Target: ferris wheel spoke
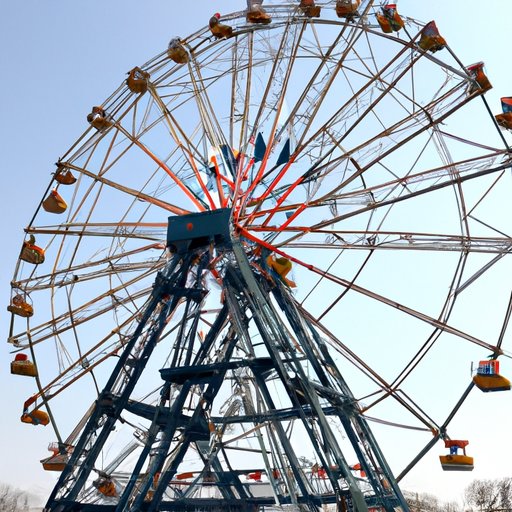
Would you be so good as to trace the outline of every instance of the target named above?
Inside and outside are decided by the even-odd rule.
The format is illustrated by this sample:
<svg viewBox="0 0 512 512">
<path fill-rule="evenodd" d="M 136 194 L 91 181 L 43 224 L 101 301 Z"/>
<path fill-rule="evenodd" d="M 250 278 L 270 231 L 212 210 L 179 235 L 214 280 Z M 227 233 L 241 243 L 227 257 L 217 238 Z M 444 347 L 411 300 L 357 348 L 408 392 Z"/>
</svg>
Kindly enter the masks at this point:
<svg viewBox="0 0 512 512">
<path fill-rule="evenodd" d="M 136 240 L 144 240 L 153 241 L 156 243 L 126 253 L 120 252 L 119 256 L 134 254 L 154 249 L 163 249 L 162 239 L 165 240 L 165 230 L 168 225 L 158 222 L 153 223 L 145 222 L 125 222 L 122 221 L 113 223 L 109 222 L 68 223 L 64 223 L 60 225 L 50 226 L 33 226 L 27 229 L 28 232 L 37 235 L 52 235 L 66 237 L 93 237 L 113 239 L 126 238 L 132 238 Z"/>
<path fill-rule="evenodd" d="M 129 139 L 161 168 L 169 175 L 174 182 L 199 211 L 204 211 L 204 207 L 198 200 L 193 193 L 185 183 L 160 159 L 138 139 L 136 139 L 119 124 L 116 124 L 117 129 Z"/>
<path fill-rule="evenodd" d="M 161 243 L 147 245 L 134 250 L 116 253 L 104 258 L 96 259 L 91 259 L 85 263 L 70 266 L 66 265 L 62 268 L 55 268 L 53 272 L 49 274 L 39 274 L 19 281 L 13 282 L 13 287 L 25 290 L 28 293 L 48 289 L 54 287 L 72 286 L 78 280 L 83 281 L 93 280 L 116 273 L 120 273 L 160 268 L 163 264 L 161 257 L 152 257 L 144 256 L 144 261 L 129 262 L 129 257 L 136 257 L 149 251 L 158 250 L 162 250 Z M 126 263 L 119 263 L 125 259 Z M 71 276 L 77 276 L 77 279 Z"/>
<path fill-rule="evenodd" d="M 391 386 L 378 373 L 345 344 L 319 320 L 314 317 L 302 304 L 296 302 L 295 305 L 308 320 L 327 336 L 326 340 L 335 350 L 341 354 L 362 372 L 366 374 L 379 388 L 385 391 L 391 391 Z"/>
<path fill-rule="evenodd" d="M 95 356 L 92 351 L 77 361 L 72 363 L 67 367 L 66 371 L 59 375 L 49 383 L 41 387 L 37 393 L 30 398 L 30 404 L 26 404 L 28 408 L 37 408 L 39 400 L 44 399 L 46 405 L 54 399 L 84 376 L 90 375 L 100 365 L 117 354 L 122 347 L 122 343 L 117 343 L 115 346 L 103 349 L 101 353 Z"/>
<path fill-rule="evenodd" d="M 377 201 L 362 208 L 356 209 L 349 213 L 341 215 L 323 222 L 310 226 L 312 230 L 322 229 L 332 224 L 343 221 L 355 216 L 384 207 L 388 207 L 401 202 L 412 199 L 425 194 L 440 190 L 453 185 L 459 182 L 465 182 L 483 177 L 484 176 L 503 171 L 507 164 L 503 164 L 496 167 L 477 171 L 470 174 L 460 175 L 454 176 L 447 173 L 447 180 L 429 185 L 422 189 L 417 189 L 408 193 L 404 193 L 394 198 Z M 337 197 L 335 191 L 332 196 L 327 199 L 333 200 Z"/>
<path fill-rule="evenodd" d="M 426 181 L 438 181 L 447 177 L 453 177 L 454 174 L 463 176 L 470 173 L 471 170 L 491 170 L 490 173 L 504 168 L 504 162 L 497 162 L 498 158 L 504 156 L 502 151 L 496 151 L 495 153 L 475 159 L 453 162 L 448 165 L 425 170 L 417 173 L 405 172 L 399 172 L 395 174 L 391 169 L 385 168 L 395 179 L 361 189 L 352 191 L 341 191 L 332 195 L 330 198 L 341 201 L 346 200 L 355 199 L 359 196 L 368 197 L 378 196 L 385 192 L 395 189 L 399 184 L 412 193 L 411 187 Z"/>
<path fill-rule="evenodd" d="M 349 176 L 346 180 L 342 181 L 337 188 L 333 190 L 334 193 L 345 188 L 357 178 L 381 160 L 399 149 L 413 139 L 429 129 L 432 125 L 441 123 L 445 117 L 452 114 L 459 108 L 463 106 L 464 102 L 450 106 L 451 110 L 443 113 L 440 117 L 434 120 L 430 114 L 426 114 L 426 110 L 410 114 L 403 118 L 395 124 L 389 127 L 384 131 L 371 138 L 364 144 L 347 151 L 346 155 L 337 157 L 335 161 L 345 159 L 349 156 L 354 156 L 363 150 L 368 154 L 377 155 L 374 159 L 360 166 L 358 171 Z M 429 105 L 429 109 L 438 109 L 442 101 L 447 99 L 447 97 L 436 100 L 436 101 Z M 322 166 L 317 165 L 315 171 L 309 175 L 322 174 Z M 379 151 L 373 151 L 372 145 L 378 143 L 383 148 Z M 408 133 L 409 127 L 417 126 L 421 127 L 415 131 Z M 382 139 L 386 140 L 388 146 L 382 146 L 380 142 Z M 458 92 L 454 89 L 451 94 Z"/>
<path fill-rule="evenodd" d="M 417 113 L 405 118 L 394 126 L 392 126 L 384 132 L 368 140 L 366 147 L 362 146 L 345 151 L 343 156 L 337 156 L 327 164 L 320 165 L 320 160 L 315 163 L 309 170 L 295 181 L 287 186 L 277 201 L 275 209 L 281 207 L 298 186 L 303 184 L 312 179 L 324 178 L 335 170 L 338 165 L 349 158 L 354 159 L 358 152 L 364 150 L 370 154 L 376 153 L 379 154 L 379 159 L 388 157 L 413 138 L 427 130 L 430 125 L 431 121 L 417 131 L 407 136 L 399 143 L 396 139 L 391 147 L 391 136 L 395 131 L 397 135 L 404 131 L 403 124 L 412 126 L 411 122 L 418 123 L 417 117 L 423 114 L 423 110 L 421 114 Z M 346 188 L 356 179 L 378 162 L 375 158 L 374 160 L 361 166 L 357 166 L 356 170 L 350 173 L 348 178 L 347 178 L 329 192 L 329 195 L 333 195 Z M 367 146 L 378 141 L 380 146 L 383 138 L 386 138 L 390 143 L 388 148 L 377 151 L 368 151 L 372 148 Z M 267 188 L 265 193 L 257 200 L 260 202 L 270 194 L 278 183 L 275 179 Z M 284 175 L 284 172 L 290 168 L 291 161 L 284 168 L 279 177 L 280 180 Z M 248 215 L 246 223 L 251 222 L 256 214 L 254 211 L 253 213 Z M 458 109 L 462 104 L 453 106 L 449 114 Z M 273 211 L 268 216 L 264 223 L 269 222 L 273 216 Z M 439 123 L 448 113 L 445 113 L 442 117 L 434 122 Z M 330 155 L 335 149 L 331 149 L 326 153 Z M 474 177 L 478 177 L 482 174 L 475 173 Z M 325 160 L 325 155 L 321 160 Z M 481 171 L 485 174 L 487 171 Z"/>
<path fill-rule="evenodd" d="M 126 335 L 121 334 L 123 330 L 127 330 L 140 313 L 137 310 L 133 315 L 124 320 L 118 327 L 85 352 L 81 353 L 79 358 L 70 362 L 63 371 L 52 380 L 42 387 L 39 392 L 35 397 L 44 396 L 47 402 L 52 400 L 81 378 L 90 373 L 95 369 L 111 358 L 118 355 L 120 351 L 126 342 Z M 175 326 L 173 330 L 178 329 Z"/>
<path fill-rule="evenodd" d="M 349 26 L 345 26 L 339 33 L 331 45 L 324 52 L 317 39 L 317 47 L 318 55 L 321 59 L 319 65 L 314 69 L 308 82 L 303 89 L 300 96 L 296 101 L 277 136 L 282 135 L 285 129 L 295 123 L 297 118 L 305 118 L 299 123 L 303 126 L 302 134 L 298 136 L 296 141 L 297 147 L 305 146 L 304 140 L 311 127 L 314 120 L 319 111 L 322 101 L 335 79 L 337 74 L 345 63 L 346 57 L 353 47 L 359 37 L 356 31 L 350 31 L 349 36 L 346 36 L 346 31 L 349 30 Z M 320 74 L 329 64 L 334 65 L 334 69 L 332 73 L 327 73 L 325 77 L 321 78 Z M 343 51 L 339 59 L 335 52 L 342 43 L 344 47 Z M 311 113 L 308 105 L 314 105 L 314 109 Z M 270 171 L 264 176 L 267 177 Z"/>
<path fill-rule="evenodd" d="M 443 234 L 381 231 L 377 230 L 353 231 L 345 231 L 332 228 L 315 229 L 308 226 L 296 226 L 284 228 L 277 226 L 272 227 L 250 226 L 249 231 L 269 234 L 280 233 L 292 234 L 297 233 L 304 235 L 298 241 L 280 240 L 273 241 L 273 245 L 278 248 L 289 249 L 320 249 L 331 250 L 356 249 L 377 251 L 382 250 L 429 251 L 448 251 L 455 252 L 468 251 L 472 253 L 483 253 L 505 255 L 509 253 L 512 247 L 512 242 L 509 237 L 483 237 Z M 322 236 L 322 239 L 312 237 L 316 234 Z"/>
<path fill-rule="evenodd" d="M 485 342 L 469 334 L 459 330 L 432 317 L 401 304 L 397 303 L 391 299 L 359 286 L 333 274 L 320 269 L 309 263 L 304 262 L 280 249 L 269 244 L 263 240 L 256 237 L 244 229 L 240 228 L 243 235 L 261 246 L 266 248 L 306 268 L 312 272 L 319 275 L 328 280 L 345 288 L 349 288 L 353 291 L 359 293 L 414 317 L 443 331 L 454 335 L 459 338 L 470 342 L 488 350 L 495 351 L 496 347 Z"/>
<path fill-rule="evenodd" d="M 227 144 L 221 125 L 216 115 L 216 111 L 214 105 L 209 97 L 208 88 L 202 75 L 201 69 L 196 60 L 189 65 L 189 73 L 194 92 L 193 96 L 195 100 L 197 109 L 202 125 L 205 129 L 205 135 L 211 145 L 215 147 Z"/>
<path fill-rule="evenodd" d="M 393 399 L 402 407 L 404 411 L 410 414 L 412 418 L 418 421 L 420 425 L 411 425 L 405 428 L 410 428 L 427 431 L 431 433 L 440 432 L 443 428 L 438 424 L 415 403 L 406 396 L 400 388 L 392 388 L 392 391 L 384 394 L 369 404 L 364 403 L 362 407 L 362 415 L 366 418 L 366 412 L 371 411 L 374 407 L 378 407 L 384 400 Z M 405 425 L 400 425 L 403 429 Z"/>
<path fill-rule="evenodd" d="M 100 175 L 90 172 L 87 169 L 68 163 L 65 164 L 67 168 L 72 169 L 92 179 L 96 182 L 106 185 L 123 193 L 131 196 L 138 200 L 143 201 L 178 215 L 189 213 L 188 211 L 175 205 L 168 203 L 157 198 L 152 195 L 143 192 L 139 190 L 136 190 L 106 178 L 102 174 Z"/>
<path fill-rule="evenodd" d="M 135 291 L 126 297 L 115 297 L 109 292 L 105 293 L 89 302 L 79 307 L 75 307 L 73 311 L 62 314 L 56 318 L 30 328 L 30 341 L 25 333 L 14 334 L 10 338 L 10 342 L 15 346 L 21 348 L 26 348 L 30 346 L 34 346 L 63 333 L 79 325 L 84 324 L 117 308 L 130 304 L 135 300 L 146 297 L 149 293 L 151 288 L 144 289 Z M 71 315 L 75 318 L 74 325 L 71 325 L 70 320 Z M 125 286 L 120 286 L 119 291 L 125 290 Z"/>
<path fill-rule="evenodd" d="M 113 131 L 114 135 L 111 140 L 115 141 L 117 135 L 124 134 L 127 146 L 117 153 L 113 153 L 113 143 L 110 144 L 110 149 L 102 162 L 98 164 L 98 171 L 92 173 L 81 166 L 77 167 L 77 172 L 82 172 L 94 180 L 93 185 L 97 182 L 104 183 L 127 194 L 134 196 L 136 200 L 140 200 L 163 207 L 177 214 L 189 213 L 188 211 L 178 206 L 166 203 L 158 199 L 153 190 L 149 194 L 144 193 L 154 182 L 156 176 L 161 173 L 160 169 L 169 170 L 165 162 L 172 158 L 177 149 L 173 149 L 170 154 L 162 159 L 156 157 L 140 140 L 144 137 L 148 137 L 158 124 L 159 120 L 147 119 L 151 110 L 151 105 L 148 105 L 143 120 L 137 121 L 136 111 L 133 116 L 132 125 L 129 131 L 122 126 L 123 116 L 117 119 L 115 124 L 119 129 Z M 138 146 L 157 166 L 155 171 L 145 183 L 140 183 L 136 189 L 124 186 L 115 181 L 104 178 L 104 174 L 120 173 L 120 160 L 132 146 Z M 176 175 L 171 172 L 172 184 L 183 189 Z M 122 172 L 118 178 L 126 181 L 126 173 Z M 165 190 L 162 184 L 156 184 L 161 191 Z M 94 154 L 90 153 L 89 159 L 93 158 Z M 141 128 L 135 128 L 138 122 Z"/>
<path fill-rule="evenodd" d="M 45 397 L 48 401 L 54 398 L 78 380 L 88 374 L 91 374 L 95 369 L 106 361 L 118 355 L 126 341 L 120 334 L 120 330 L 124 327 L 128 327 L 134 320 L 136 316 L 135 314 L 124 322 L 117 331 L 111 333 L 100 341 L 95 345 L 79 355 L 77 359 L 72 361 L 52 380 L 40 389 L 40 394 Z"/>
<path fill-rule="evenodd" d="M 242 41 L 238 42 L 233 46 L 232 55 L 234 66 L 232 75 L 231 88 L 230 121 L 229 139 L 231 147 L 239 147 L 243 153 L 247 151 L 248 142 L 249 116 L 251 101 L 252 69 L 254 62 L 254 36 L 253 32 L 249 32 L 245 38 L 246 44 L 244 49 Z M 240 128 L 235 146 L 235 136 L 234 129 L 239 118 L 240 120 Z M 239 57 L 239 53 L 244 51 L 247 52 L 246 63 Z M 243 98 L 242 107 L 238 105 L 239 98 Z M 243 83 L 244 79 L 244 74 L 246 74 L 245 83 L 245 88 Z"/>
<path fill-rule="evenodd" d="M 315 132 L 310 136 L 309 140 L 299 139 L 299 146 L 304 147 L 311 145 L 314 140 L 320 136 L 322 132 L 330 131 L 336 132 L 335 126 L 345 124 L 347 112 L 350 113 L 352 107 L 359 102 L 367 95 L 370 89 L 380 77 L 390 70 L 392 66 L 402 58 L 404 54 L 409 50 L 405 47 L 391 60 L 385 64 L 383 68 L 365 76 L 366 82 L 357 90 L 352 92 L 351 98 L 346 100 L 344 104 L 338 108 L 322 126 L 319 130 Z M 347 66 L 345 61 L 353 46 L 357 41 L 357 37 L 361 37 L 360 33 L 343 50 L 340 58 L 341 62 L 337 65 L 333 74 L 333 80 L 341 68 L 341 64 Z M 380 95 L 367 108 L 363 113 L 358 112 L 358 118 L 367 115 L 385 96 L 386 90 L 380 92 Z M 397 83 L 401 77 L 407 73 L 414 63 L 413 61 L 399 76 L 394 79 Z M 361 121 L 357 121 L 352 125 L 352 129 Z M 393 83 L 386 86 L 390 89 Z M 350 133 L 346 130 L 345 136 Z M 309 131 L 305 130 L 304 135 Z M 324 157 L 330 155 L 327 153 Z"/>
<path fill-rule="evenodd" d="M 361 413 L 366 416 L 366 412 L 376 406 L 382 401 L 390 397 L 395 400 L 406 409 L 430 431 L 437 423 L 431 418 L 412 400 L 397 385 L 386 382 L 377 372 L 368 365 L 353 351 L 345 344 L 331 331 L 321 322 L 316 319 L 310 312 L 301 305 L 296 303 L 297 306 L 305 316 L 307 318 L 326 335 L 326 339 L 333 348 L 349 361 L 372 381 L 378 386 L 378 391 L 373 393 L 377 395 L 376 399 L 370 404 L 367 403 L 367 398 L 361 396 L 358 400 L 364 404 L 361 407 Z"/>
<path fill-rule="evenodd" d="M 312 113 L 308 115 L 308 120 L 303 129 L 302 135 L 298 137 L 297 144 L 301 149 L 311 144 L 312 140 L 318 136 L 319 132 L 314 132 L 314 134 L 306 143 L 306 138 L 309 134 L 314 120 L 318 116 L 323 99 L 328 92 L 329 88 L 335 83 L 338 73 L 342 72 L 346 73 L 345 69 L 350 69 L 350 65 L 347 61 L 350 54 L 354 52 L 354 46 L 363 35 L 363 33 L 351 28 L 346 36 L 345 31 L 349 26 L 340 32 L 340 36 L 335 41 L 322 60 L 329 62 L 331 54 L 337 49 L 341 52 L 340 56 L 336 55 L 334 67 L 329 74 L 329 78 L 323 85 L 322 90 L 314 103 L 315 106 Z M 334 120 L 344 111 L 349 109 L 349 103 L 347 102 L 324 124 L 321 130 L 326 132 L 329 131 L 334 124 Z M 353 91 L 354 95 L 353 101 L 357 103 L 360 99 L 358 95 L 364 93 L 365 87 L 357 92 Z M 375 80 L 375 76 L 368 76 L 369 84 Z M 301 106 L 306 98 L 303 96 L 297 106 Z M 312 79 L 316 79 L 316 72 L 315 74 Z"/>
<path fill-rule="evenodd" d="M 196 158 L 201 159 L 201 154 L 199 150 L 185 134 L 174 117 L 158 94 L 158 93 L 155 87 L 150 85 L 149 90 L 161 110 L 169 128 L 172 137 L 176 145 L 181 149 L 188 164 L 192 169 L 196 180 L 201 190 L 203 195 L 207 198 L 210 208 L 214 208 L 215 204 L 213 199 L 199 170 L 196 163 Z M 182 142 L 181 137 L 183 137 L 185 142 Z"/>
<path fill-rule="evenodd" d="M 247 189 L 245 193 L 246 197 L 250 196 L 260 182 L 264 174 L 265 169 L 276 138 L 276 131 L 284 103 L 285 93 L 288 86 L 288 82 L 295 63 L 294 53 L 290 54 L 288 64 L 284 72 L 281 68 L 285 51 L 289 51 L 287 46 L 289 37 L 295 38 L 300 42 L 304 27 L 291 27 L 287 26 L 282 35 L 279 41 L 278 48 L 270 56 L 272 65 L 268 74 L 264 90 L 260 98 L 258 98 L 259 106 L 254 116 L 254 120 L 251 130 L 251 137 L 257 137 L 259 128 L 267 120 L 267 116 L 271 118 L 270 123 L 269 133 L 262 152 L 259 168 Z M 276 85 L 275 76 L 284 75 L 279 82 L 280 90 L 275 100 L 272 100 L 272 95 L 275 90 Z M 252 85 L 248 82 L 247 86 Z"/>
<path fill-rule="evenodd" d="M 100 150 L 101 145 L 105 143 L 106 139 L 101 134 L 94 132 L 89 128 L 79 140 L 61 159 L 64 162 L 68 163 L 78 161 L 83 158 L 86 160 L 86 164 L 88 164 L 91 155 Z M 78 143 L 85 139 L 86 139 L 81 145 Z M 114 134 L 114 143 L 116 139 Z M 84 137 L 88 134 L 88 138 Z M 111 148 L 113 144 L 111 141 Z"/>
<path fill-rule="evenodd" d="M 328 60 L 327 58 L 323 58 L 321 64 L 311 78 L 302 95 L 297 101 L 290 114 L 283 124 L 281 132 L 286 128 L 297 115 L 300 107 L 305 105 L 307 114 L 302 115 L 306 115 L 307 121 L 304 125 L 302 135 L 298 135 L 296 143 L 297 148 L 290 156 L 288 161 L 273 179 L 271 183 L 263 190 L 262 195 L 256 200 L 260 203 L 269 197 L 300 155 L 304 148 L 310 145 L 315 146 L 313 142 L 315 138 L 322 137 L 324 132 L 328 132 L 331 121 L 329 121 L 305 143 L 304 139 L 311 127 L 318 114 L 324 96 L 327 92 L 334 81 L 346 57 L 357 40 L 361 36 L 354 32 L 354 36 L 351 41 L 347 42 L 347 48 L 344 49 L 339 61 L 330 77 L 329 81 L 325 83 L 323 89 L 318 93 L 313 104 L 317 105 L 312 112 L 308 112 L 309 106 L 307 93 L 309 88 L 316 92 L 317 87 L 314 81 L 319 72 Z M 264 176 L 264 161 L 254 182 L 254 186 L 248 189 L 247 194 L 251 193 L 253 189 Z M 288 194 L 279 200 L 281 202 L 294 191 L 294 189 L 302 180 L 288 187 Z M 341 38 L 341 34 L 327 54 L 332 50 Z M 281 106 L 275 109 L 279 112 L 274 119 L 278 120 Z M 272 145 L 268 142 L 266 155 Z M 274 166 L 267 174 L 273 172 L 277 166 Z M 283 94 L 280 98 L 285 98 Z M 249 220 L 253 217 L 249 216 Z"/>
</svg>

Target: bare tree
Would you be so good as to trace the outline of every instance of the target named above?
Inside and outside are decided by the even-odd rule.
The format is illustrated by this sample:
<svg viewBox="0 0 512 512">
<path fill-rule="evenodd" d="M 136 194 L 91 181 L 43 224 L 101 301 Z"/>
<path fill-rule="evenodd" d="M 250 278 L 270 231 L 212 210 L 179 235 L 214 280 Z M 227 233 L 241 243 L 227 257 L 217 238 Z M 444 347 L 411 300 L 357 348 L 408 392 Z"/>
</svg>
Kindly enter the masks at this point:
<svg viewBox="0 0 512 512">
<path fill-rule="evenodd" d="M 461 512 L 461 506 L 456 502 L 445 502 L 440 506 L 439 510 L 442 512 Z"/>
<path fill-rule="evenodd" d="M 407 502 L 412 512 L 436 512 L 444 510 L 436 496 L 426 493 L 417 493 L 405 492 L 404 494 Z M 452 512 L 451 510 L 445 512 Z"/>
<path fill-rule="evenodd" d="M 25 492 L 15 489 L 8 485 L 4 484 L 0 484 L 0 511 L 5 512 L 29 512 L 28 496 Z"/>
<path fill-rule="evenodd" d="M 497 480 L 475 480 L 465 489 L 465 499 L 468 504 L 475 507 L 482 512 L 494 512 L 511 510 L 512 500 L 512 478 L 507 477 Z"/>
<path fill-rule="evenodd" d="M 512 510 L 512 478 L 503 478 L 500 482 L 499 488 L 500 492 L 500 499 L 501 505 L 504 509 L 508 510 Z"/>
<path fill-rule="evenodd" d="M 434 495 L 426 493 L 416 493 L 405 491 L 404 496 L 411 512 L 462 512 L 461 506 L 456 502 L 442 502 Z"/>
</svg>

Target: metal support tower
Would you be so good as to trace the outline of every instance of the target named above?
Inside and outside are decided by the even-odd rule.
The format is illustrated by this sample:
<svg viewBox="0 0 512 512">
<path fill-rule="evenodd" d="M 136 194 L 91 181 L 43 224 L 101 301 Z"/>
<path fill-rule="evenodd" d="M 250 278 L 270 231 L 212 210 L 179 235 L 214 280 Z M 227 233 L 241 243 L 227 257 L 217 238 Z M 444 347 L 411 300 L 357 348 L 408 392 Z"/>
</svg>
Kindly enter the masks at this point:
<svg viewBox="0 0 512 512">
<path fill-rule="evenodd" d="M 230 231 L 230 209 L 170 218 L 168 232 L 169 262 L 156 280 L 142 317 L 127 343 L 84 428 L 66 466 L 46 505 L 45 512 L 88 511 L 236 511 L 287 510 L 318 511 L 324 504 L 332 504 L 333 510 L 366 512 L 370 506 L 393 512 L 398 506 L 407 511 L 407 505 L 377 443 L 336 363 L 314 325 L 300 312 L 288 287 L 266 264 L 266 255 Z M 111 474 L 98 470 L 98 457 L 127 415 L 147 424 L 136 450 L 127 451 L 136 455 L 124 479 L 115 473 L 113 465 Z M 160 387 L 159 398 L 150 404 L 137 399 L 134 391 L 158 345 L 169 344 L 168 358 L 157 379 Z M 209 289 L 206 276 L 213 271 L 220 286 L 220 306 L 206 333 L 198 340 L 199 326 L 207 310 Z M 305 464 L 300 447 L 290 439 L 292 429 L 300 429 L 304 443 L 314 454 L 314 465 Z M 245 440 L 249 431 L 255 448 L 235 446 L 230 430 L 241 428 Z M 102 482 L 112 482 L 112 492 L 107 496 L 100 495 L 97 474 Z M 356 477 L 349 457 L 356 458 L 365 478 Z M 248 484 L 247 475 L 265 476 L 265 484 Z M 189 473 L 184 473 L 192 455 L 201 462 Z M 238 401 L 229 402 L 229 388 Z M 340 429 L 344 432 L 344 444 L 340 438 Z M 257 458 L 259 466 L 249 465 Z M 181 478 L 189 478 L 185 486 Z"/>
</svg>

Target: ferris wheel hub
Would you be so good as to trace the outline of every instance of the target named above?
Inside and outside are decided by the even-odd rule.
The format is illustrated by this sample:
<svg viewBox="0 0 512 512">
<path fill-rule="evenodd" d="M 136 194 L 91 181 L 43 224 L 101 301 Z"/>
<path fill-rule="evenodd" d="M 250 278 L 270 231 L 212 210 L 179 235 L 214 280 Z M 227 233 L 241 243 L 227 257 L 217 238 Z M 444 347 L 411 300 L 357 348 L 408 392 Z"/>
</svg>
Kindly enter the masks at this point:
<svg viewBox="0 0 512 512">
<path fill-rule="evenodd" d="M 211 243 L 226 245 L 230 245 L 230 228 L 231 208 L 223 208 L 215 210 L 189 214 L 180 216 L 172 216 L 168 218 L 167 246 L 173 252 L 184 253 L 193 248 L 205 246 Z"/>
</svg>

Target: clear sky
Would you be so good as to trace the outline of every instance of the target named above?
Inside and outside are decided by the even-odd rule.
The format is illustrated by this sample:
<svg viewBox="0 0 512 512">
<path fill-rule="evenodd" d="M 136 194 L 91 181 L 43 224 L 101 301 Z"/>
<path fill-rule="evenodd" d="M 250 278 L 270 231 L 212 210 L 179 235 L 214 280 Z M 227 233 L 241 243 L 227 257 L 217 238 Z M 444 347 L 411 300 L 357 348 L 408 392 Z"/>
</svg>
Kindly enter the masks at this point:
<svg viewBox="0 0 512 512">
<path fill-rule="evenodd" d="M 17 3 L 3 0 L 1 4 L 0 31 L 0 109 L 3 119 L 0 129 L 0 141 L 2 197 L 1 203 L 2 263 L 0 270 L 0 303 L 4 313 L 0 315 L 0 330 L 7 338 L 9 315 L 5 310 L 9 300 L 10 282 L 23 236 L 23 231 L 47 186 L 56 161 L 83 131 L 91 106 L 102 102 L 125 78 L 126 72 L 164 50 L 172 36 L 184 36 L 205 24 L 214 12 L 226 13 L 243 9 L 246 0 L 149 0 L 142 2 L 131 0 L 25 0 Z M 425 21 L 435 19 L 442 34 L 464 64 L 485 60 L 489 78 L 495 87 L 485 96 L 496 113 L 500 110 L 499 97 L 512 95 L 509 43 L 512 2 L 508 0 L 461 0 L 449 2 L 442 0 L 398 0 L 400 13 Z M 471 438 L 470 452 L 476 459 L 475 471 L 464 474 L 442 474 L 434 452 L 404 483 L 403 488 L 434 493 L 444 500 L 459 500 L 466 485 L 474 478 L 494 478 L 512 475 L 508 462 L 512 457 L 510 433 L 512 425 L 511 394 L 499 393 L 492 396 L 475 395 L 462 410 L 459 425 L 465 426 L 465 437 Z M 54 475 L 43 472 L 39 460 L 46 456 L 46 445 L 54 439 L 50 430 L 20 424 L 19 417 L 28 389 L 22 380 L 9 374 L 10 348 L 5 342 L 1 347 L 0 387 L 2 391 L 1 452 L 0 481 L 39 495 L 43 501 L 54 481 Z M 507 140 L 512 143 L 512 135 L 506 134 Z M 396 446 L 397 452 L 408 448 Z"/>
</svg>

